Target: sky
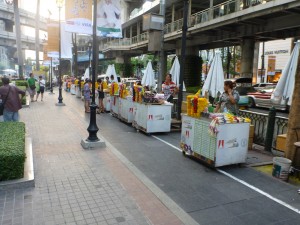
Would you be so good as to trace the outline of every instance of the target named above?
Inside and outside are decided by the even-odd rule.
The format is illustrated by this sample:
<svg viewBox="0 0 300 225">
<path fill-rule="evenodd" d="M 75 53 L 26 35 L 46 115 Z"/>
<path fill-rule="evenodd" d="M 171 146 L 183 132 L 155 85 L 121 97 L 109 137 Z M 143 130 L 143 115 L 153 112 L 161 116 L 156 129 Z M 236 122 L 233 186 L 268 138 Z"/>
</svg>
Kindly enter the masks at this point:
<svg viewBox="0 0 300 225">
<path fill-rule="evenodd" d="M 58 8 L 56 4 L 56 0 L 40 0 L 40 15 L 47 18 L 48 16 L 49 18 L 49 11 L 50 11 L 52 15 L 50 17 L 51 19 L 55 19 L 58 20 L 59 16 L 59 12 Z M 30 5 L 28 0 L 19 0 L 20 8 L 22 8 L 26 10 L 34 13 L 36 12 L 36 8 L 37 0 L 30 0 Z M 64 17 L 64 6 L 61 10 L 61 18 L 63 21 Z"/>
</svg>

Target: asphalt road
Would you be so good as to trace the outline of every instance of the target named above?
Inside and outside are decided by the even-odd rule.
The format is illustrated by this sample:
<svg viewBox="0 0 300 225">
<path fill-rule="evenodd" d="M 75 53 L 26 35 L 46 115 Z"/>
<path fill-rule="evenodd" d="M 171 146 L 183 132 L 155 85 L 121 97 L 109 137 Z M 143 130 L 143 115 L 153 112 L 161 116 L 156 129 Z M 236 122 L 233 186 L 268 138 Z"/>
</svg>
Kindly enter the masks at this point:
<svg viewBox="0 0 300 225">
<path fill-rule="evenodd" d="M 182 135 L 178 132 L 162 134 L 148 135 L 141 132 L 137 132 L 132 126 L 124 123 L 109 114 L 97 115 L 97 122 L 100 129 L 99 132 L 107 141 L 158 188 L 199 224 L 204 225 L 273 225 L 278 224 L 293 225 L 300 224 L 300 200 L 295 187 L 262 174 L 248 167 L 241 167 L 232 166 L 224 167 L 219 170 L 210 168 L 188 157 L 184 157 L 179 148 L 180 136 Z M 83 103 L 75 97 L 67 97 L 65 101 L 69 107 L 79 107 L 83 108 Z M 244 181 L 256 188 L 252 188 L 242 183 L 237 181 Z M 292 210 L 284 205 L 285 204 L 290 205 L 297 210 Z M 273 200 L 278 199 L 282 204 Z M 234 180 L 231 176 L 235 176 Z"/>
</svg>

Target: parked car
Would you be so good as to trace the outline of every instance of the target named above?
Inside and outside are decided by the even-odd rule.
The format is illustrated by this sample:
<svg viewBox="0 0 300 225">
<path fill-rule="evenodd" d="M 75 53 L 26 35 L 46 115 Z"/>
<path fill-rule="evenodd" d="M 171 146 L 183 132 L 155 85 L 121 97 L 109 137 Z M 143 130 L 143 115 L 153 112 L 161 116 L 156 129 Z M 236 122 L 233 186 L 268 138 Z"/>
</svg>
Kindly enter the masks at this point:
<svg viewBox="0 0 300 225">
<path fill-rule="evenodd" d="M 250 92 L 247 94 L 249 98 L 249 102 L 248 107 L 256 107 L 271 108 L 273 105 L 276 109 L 281 110 L 289 110 L 289 108 L 287 104 L 287 102 L 281 103 L 275 103 L 272 101 L 271 100 L 271 96 L 275 88 L 275 86 L 273 85 L 260 90 L 254 92 Z"/>
<path fill-rule="evenodd" d="M 274 83 L 258 83 L 252 86 L 256 91 L 261 90 L 267 88 L 276 86 L 276 84 Z"/>
</svg>

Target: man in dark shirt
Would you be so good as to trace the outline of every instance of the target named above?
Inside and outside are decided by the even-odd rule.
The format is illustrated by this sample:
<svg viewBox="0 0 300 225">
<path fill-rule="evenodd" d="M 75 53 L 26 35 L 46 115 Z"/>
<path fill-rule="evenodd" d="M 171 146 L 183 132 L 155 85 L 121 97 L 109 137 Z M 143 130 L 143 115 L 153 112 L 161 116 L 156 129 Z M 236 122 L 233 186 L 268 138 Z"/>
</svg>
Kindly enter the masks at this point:
<svg viewBox="0 0 300 225">
<path fill-rule="evenodd" d="M 0 89 L 0 97 L 2 100 L 2 102 L 5 102 L 3 116 L 4 122 L 7 121 L 19 121 L 19 116 L 18 112 L 22 107 L 21 100 L 19 94 L 23 95 L 22 96 L 22 98 L 25 94 L 25 92 L 14 86 L 9 85 L 9 79 L 5 77 L 2 80 L 3 85 Z"/>
</svg>

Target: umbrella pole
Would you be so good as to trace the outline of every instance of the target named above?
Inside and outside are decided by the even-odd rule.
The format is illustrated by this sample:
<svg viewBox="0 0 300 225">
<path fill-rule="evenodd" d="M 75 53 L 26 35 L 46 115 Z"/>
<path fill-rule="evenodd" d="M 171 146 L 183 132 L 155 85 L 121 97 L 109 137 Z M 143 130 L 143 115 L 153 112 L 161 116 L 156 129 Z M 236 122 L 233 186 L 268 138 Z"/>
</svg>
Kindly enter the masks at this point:
<svg viewBox="0 0 300 225">
<path fill-rule="evenodd" d="M 181 120 L 182 98 L 183 96 L 182 90 L 183 92 L 183 79 L 184 75 L 185 59 L 186 50 L 185 52 L 186 46 L 186 38 L 187 28 L 188 10 L 188 0 L 184 0 L 184 13 L 182 31 L 182 37 L 181 56 L 180 68 L 179 85 L 178 101 L 177 110 L 177 120 Z"/>
</svg>

